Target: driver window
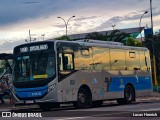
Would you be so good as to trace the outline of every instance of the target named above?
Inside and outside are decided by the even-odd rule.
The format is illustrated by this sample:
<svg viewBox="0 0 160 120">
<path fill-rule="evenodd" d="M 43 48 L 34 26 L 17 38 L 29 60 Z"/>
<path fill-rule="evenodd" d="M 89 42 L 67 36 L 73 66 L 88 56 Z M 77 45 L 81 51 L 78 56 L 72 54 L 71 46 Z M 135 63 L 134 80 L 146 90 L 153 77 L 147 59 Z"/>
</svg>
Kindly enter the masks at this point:
<svg viewBox="0 0 160 120">
<path fill-rule="evenodd" d="M 63 66 L 64 70 L 73 70 L 73 59 L 72 54 L 64 54 L 63 61 Z"/>
<path fill-rule="evenodd" d="M 74 64 L 73 57 L 73 53 L 59 53 L 58 63 L 59 67 L 59 71 L 60 69 L 59 74 L 59 81 L 60 81 L 64 78 L 71 73 L 72 73 L 72 70 L 74 70 L 74 66 L 73 62 Z"/>
<path fill-rule="evenodd" d="M 68 53 L 66 54 L 67 53 L 63 54 L 61 52 L 59 55 L 59 65 L 60 71 L 74 70 L 74 67 L 73 62 L 74 64 L 73 59 L 73 54 Z"/>
</svg>

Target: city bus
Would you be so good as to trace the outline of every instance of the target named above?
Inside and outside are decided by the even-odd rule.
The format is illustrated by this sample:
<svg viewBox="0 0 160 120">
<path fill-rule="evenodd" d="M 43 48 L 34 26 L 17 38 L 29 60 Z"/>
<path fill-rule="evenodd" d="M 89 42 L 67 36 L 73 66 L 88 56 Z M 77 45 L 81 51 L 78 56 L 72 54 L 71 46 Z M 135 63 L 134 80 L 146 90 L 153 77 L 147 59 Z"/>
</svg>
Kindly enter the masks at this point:
<svg viewBox="0 0 160 120">
<path fill-rule="evenodd" d="M 43 110 L 49 110 L 56 107 L 60 107 L 60 104 L 68 103 L 72 103 L 75 108 L 82 108 L 94 106 L 101 106 L 104 100 L 117 100 L 118 104 L 128 104 L 133 103 L 136 99 L 136 97 L 145 96 L 149 96 L 152 92 L 152 81 L 151 70 L 150 55 L 148 49 L 144 47 L 140 47 L 124 46 L 122 43 L 93 40 L 87 39 L 89 40 L 68 41 L 62 40 L 52 40 L 35 42 L 23 44 L 15 47 L 13 53 L 13 91 L 14 95 L 17 100 L 16 105 L 22 105 L 37 104 Z"/>
</svg>

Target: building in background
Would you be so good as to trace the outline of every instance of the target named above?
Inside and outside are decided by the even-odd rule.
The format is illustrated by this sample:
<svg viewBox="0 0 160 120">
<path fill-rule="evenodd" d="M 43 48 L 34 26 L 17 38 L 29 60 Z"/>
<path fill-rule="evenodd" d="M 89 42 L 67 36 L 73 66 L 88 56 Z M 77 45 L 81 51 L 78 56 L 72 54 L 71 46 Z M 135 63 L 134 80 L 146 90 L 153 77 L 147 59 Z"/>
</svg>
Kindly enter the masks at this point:
<svg viewBox="0 0 160 120">
<path fill-rule="evenodd" d="M 140 33 L 141 32 L 143 31 L 145 27 L 140 27 L 142 28 L 138 27 L 134 27 L 136 28 L 131 28 L 121 29 L 117 29 L 122 33 L 129 33 L 130 34 L 130 38 L 136 39 Z M 85 39 L 88 34 L 91 34 L 89 33 L 82 33 L 80 34 L 76 34 L 68 35 L 71 40 L 76 40 Z M 99 31 L 95 33 L 106 34 L 106 32 L 111 33 L 115 30 L 110 30 L 106 31 Z M 90 32 L 93 33 L 95 32 Z"/>
</svg>

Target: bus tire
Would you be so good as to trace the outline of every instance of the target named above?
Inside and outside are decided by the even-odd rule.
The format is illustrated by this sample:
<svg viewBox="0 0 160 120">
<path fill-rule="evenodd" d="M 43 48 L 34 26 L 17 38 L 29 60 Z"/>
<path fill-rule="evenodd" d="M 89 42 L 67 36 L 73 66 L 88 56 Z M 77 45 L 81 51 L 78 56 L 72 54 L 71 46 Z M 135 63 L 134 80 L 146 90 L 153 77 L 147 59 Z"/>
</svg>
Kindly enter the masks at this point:
<svg viewBox="0 0 160 120">
<path fill-rule="evenodd" d="M 60 104 L 58 103 L 41 103 L 39 104 L 38 104 L 41 110 L 42 109 L 44 111 L 49 111 L 54 108 L 59 108 L 60 106 Z"/>
<path fill-rule="evenodd" d="M 118 99 L 117 98 L 117 103 L 120 104 L 131 104 L 134 100 L 135 102 L 135 94 L 134 89 L 131 85 L 127 85 L 125 88 L 124 93 L 124 98 Z"/>
<path fill-rule="evenodd" d="M 126 104 L 130 104 L 134 102 L 132 101 L 135 101 L 135 94 L 134 89 L 131 85 L 127 85 L 125 88 L 124 95 L 125 102 Z"/>
<path fill-rule="evenodd" d="M 76 108 L 80 109 L 84 108 L 88 105 L 90 98 L 90 96 L 86 89 L 82 87 L 82 88 L 79 89 L 77 96 L 77 101 L 73 102 L 73 106 Z"/>
</svg>

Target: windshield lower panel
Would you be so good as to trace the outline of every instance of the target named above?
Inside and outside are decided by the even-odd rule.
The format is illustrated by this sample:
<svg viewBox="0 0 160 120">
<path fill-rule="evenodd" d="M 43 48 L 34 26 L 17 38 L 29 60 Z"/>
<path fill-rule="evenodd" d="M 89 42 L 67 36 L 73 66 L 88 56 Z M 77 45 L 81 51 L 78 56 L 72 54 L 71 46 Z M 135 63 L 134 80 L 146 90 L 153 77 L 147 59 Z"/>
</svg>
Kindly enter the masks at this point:
<svg viewBox="0 0 160 120">
<path fill-rule="evenodd" d="M 55 78 L 56 73 L 55 68 L 55 59 L 54 54 L 53 52 L 47 53 L 49 52 L 38 52 L 36 53 L 32 53 L 34 54 L 29 53 L 28 55 L 20 56 L 16 57 L 15 61 L 14 70 L 14 82 L 27 82 L 43 80 L 51 78 Z"/>
</svg>

